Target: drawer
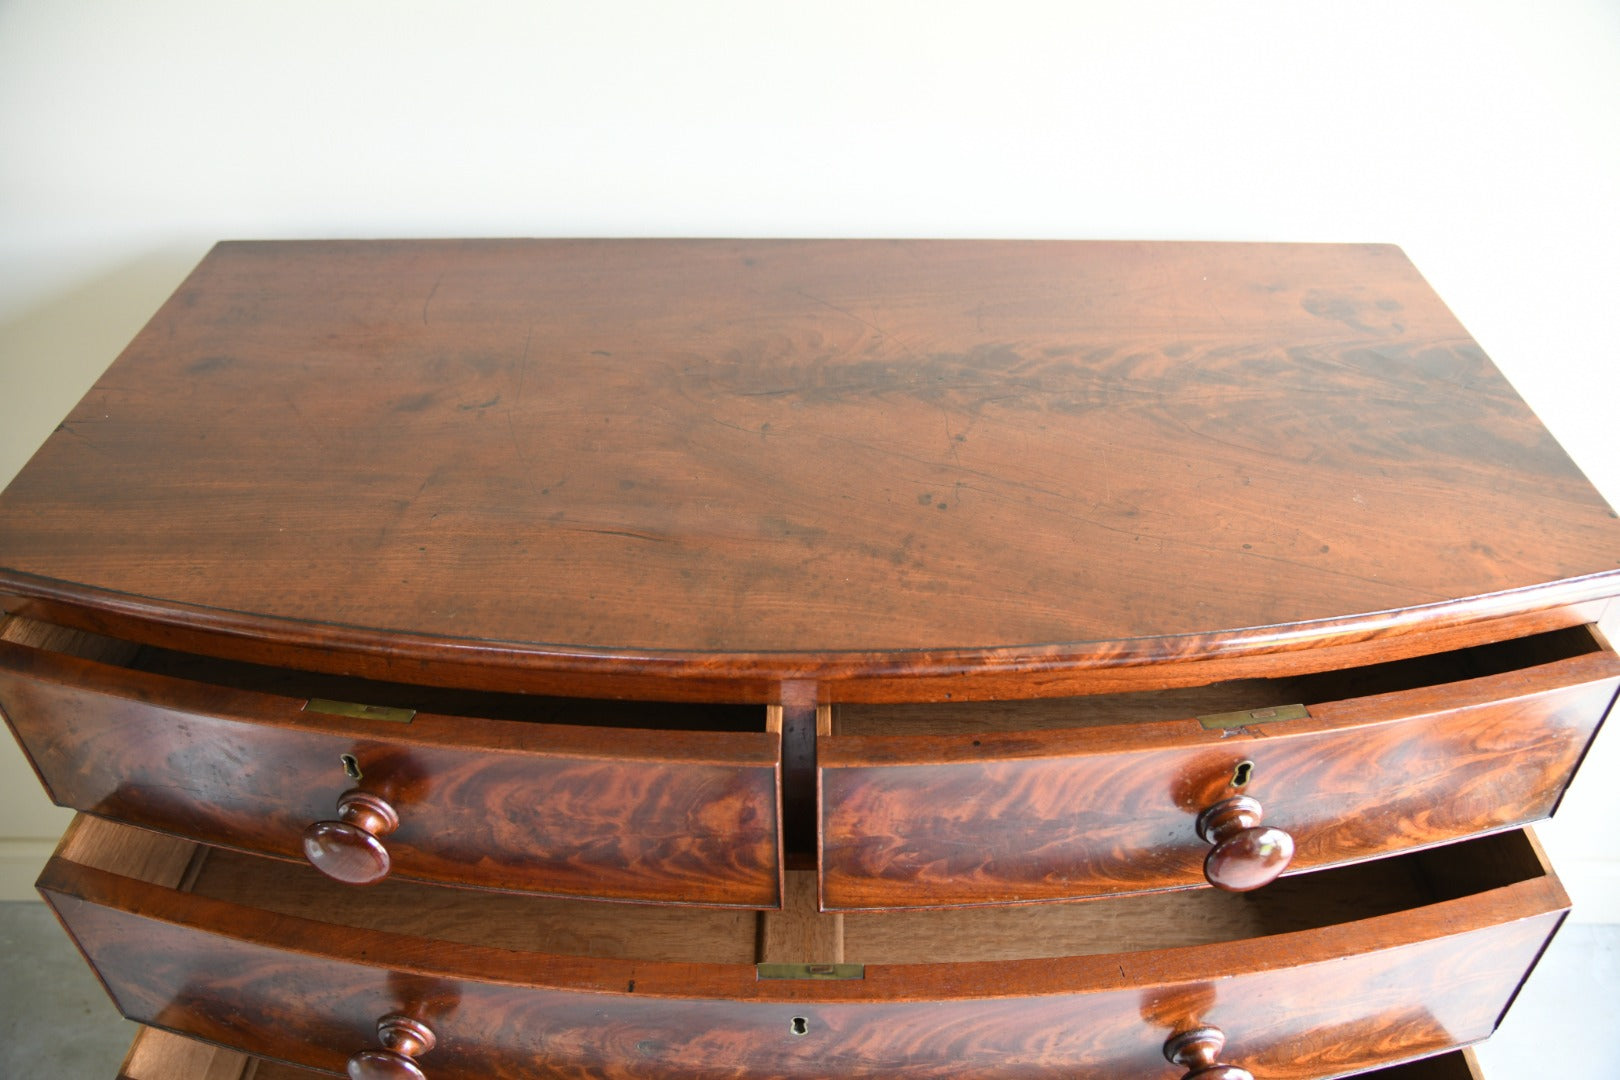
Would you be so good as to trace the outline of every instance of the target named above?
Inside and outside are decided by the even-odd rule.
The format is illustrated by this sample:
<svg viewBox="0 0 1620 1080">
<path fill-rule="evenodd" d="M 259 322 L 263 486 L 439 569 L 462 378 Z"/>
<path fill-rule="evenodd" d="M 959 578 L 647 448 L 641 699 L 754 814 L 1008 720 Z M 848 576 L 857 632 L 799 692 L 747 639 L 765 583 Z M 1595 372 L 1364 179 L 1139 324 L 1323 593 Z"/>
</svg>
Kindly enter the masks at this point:
<svg viewBox="0 0 1620 1080">
<path fill-rule="evenodd" d="M 1486 646 L 1351 670 L 1152 692 L 1019 702 L 836 706 L 818 746 L 822 904 L 833 910 L 1030 902 L 1216 883 L 1237 889 L 1258 887 L 1280 871 L 1328 867 L 1519 825 L 1550 815 L 1616 694 L 1620 662 L 1591 628 L 1579 627 Z"/>
<path fill-rule="evenodd" d="M 1360 1074 L 1363 1080 L 1483 1080 L 1483 1074 L 1472 1051 L 1462 1050 L 1367 1073 Z"/>
<path fill-rule="evenodd" d="M 316 1080 L 325 1074 L 280 1063 L 266 1062 L 157 1029 L 146 1028 L 137 1037 L 116 1080 Z M 1357 1080 L 1484 1080 L 1473 1054 L 1465 1049 L 1354 1075 Z"/>
<path fill-rule="evenodd" d="M 0 707 L 54 801 L 62 805 L 203 841 L 281 857 L 310 858 L 342 880 L 368 884 L 389 874 L 492 888 L 628 900 L 764 907 L 780 904 L 778 733 L 767 730 L 767 709 L 584 701 L 446 690 L 301 674 L 137 647 L 14 617 L 0 631 Z"/>
<path fill-rule="evenodd" d="M 81 816 L 42 875 L 40 887 L 127 1017 L 254 1055 L 336 1074 L 360 1050 L 377 1045 L 380 1019 L 400 1015 L 434 1033 L 421 1067 L 436 1080 L 552 1075 L 606 1077 L 1058 1077 L 1179 1078 L 1163 1047 L 1176 1034 L 1212 1026 L 1225 1034 L 1221 1059 L 1266 1080 L 1337 1077 L 1444 1051 L 1487 1037 L 1568 908 L 1566 896 L 1527 832 L 1514 830 L 1442 848 L 1286 879 L 1255 895 L 1189 890 L 1062 904 L 841 915 L 815 912 L 812 902 L 775 912 L 607 904 L 386 881 L 360 902 L 317 873 Z"/>
</svg>

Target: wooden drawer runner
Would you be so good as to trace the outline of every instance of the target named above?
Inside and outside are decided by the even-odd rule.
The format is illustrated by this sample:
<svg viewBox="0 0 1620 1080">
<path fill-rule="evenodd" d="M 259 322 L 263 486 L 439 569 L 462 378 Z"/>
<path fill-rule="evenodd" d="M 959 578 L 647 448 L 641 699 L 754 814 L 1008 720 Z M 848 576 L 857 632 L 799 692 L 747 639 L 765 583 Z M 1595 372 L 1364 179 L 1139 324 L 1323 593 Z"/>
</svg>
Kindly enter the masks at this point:
<svg viewBox="0 0 1620 1080">
<path fill-rule="evenodd" d="M 1210 1024 L 1226 1033 L 1224 1060 L 1267 1080 L 1345 1076 L 1486 1038 L 1567 909 L 1567 900 L 1529 835 L 1519 830 L 1430 851 L 1287 879 L 1252 897 L 1199 889 L 1071 904 L 857 915 L 798 913 L 822 923 L 802 940 L 842 939 L 843 978 L 773 978 L 756 964 L 761 923 L 787 914 L 618 905 L 472 892 L 405 882 L 383 883 L 361 904 L 317 874 L 233 852 L 211 851 L 95 818 L 79 818 L 39 884 L 127 1017 L 278 1061 L 340 1074 L 350 1055 L 375 1043 L 378 1018 L 403 1013 L 432 1028 L 438 1044 L 419 1060 L 434 1080 L 521 1077 L 1071 1077 L 1180 1077 L 1161 1055 L 1167 1036 Z"/>
<path fill-rule="evenodd" d="M 1616 694 L 1620 661 L 1589 628 L 1573 628 L 1526 639 L 1354 670 L 1190 689 L 1039 701 L 898 706 L 836 706 L 818 748 L 822 902 L 830 911 L 1040 901 L 1202 884 L 1208 844 L 1194 826 L 1200 811 L 1240 794 L 1260 802 L 1264 825 L 1286 831 L 1295 843 L 1291 871 L 1331 866 L 1531 822 L 1550 815 Z"/>
<path fill-rule="evenodd" d="M 625 705 L 440 690 L 306 675 L 167 654 L 12 617 L 0 633 L 0 708 L 56 803 L 203 841 L 281 857 L 303 858 L 305 829 L 338 818 L 338 799 L 351 788 L 384 800 L 398 817 L 397 827 L 378 838 L 397 876 L 558 895 L 758 907 L 780 904 L 778 733 L 766 730 L 766 710 L 674 705 Z M 424 709 L 406 721 L 314 711 L 323 697 Z M 623 724 L 713 724 L 721 730 L 657 730 Z M 464 706 L 486 715 L 445 715 Z"/>
</svg>

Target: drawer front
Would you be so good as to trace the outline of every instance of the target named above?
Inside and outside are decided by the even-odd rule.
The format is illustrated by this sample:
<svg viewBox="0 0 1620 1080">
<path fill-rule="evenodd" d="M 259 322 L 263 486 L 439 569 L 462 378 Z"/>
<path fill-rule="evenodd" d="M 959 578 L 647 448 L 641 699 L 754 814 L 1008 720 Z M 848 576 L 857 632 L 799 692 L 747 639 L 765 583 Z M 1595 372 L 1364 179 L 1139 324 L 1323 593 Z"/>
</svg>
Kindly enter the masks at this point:
<svg viewBox="0 0 1620 1080">
<path fill-rule="evenodd" d="M 600 729 L 420 714 L 407 723 L 307 712 L 303 701 L 153 675 L 0 642 L 0 707 L 57 804 L 215 844 L 303 859 L 305 831 L 314 823 L 338 819 L 337 800 L 352 788 L 382 799 L 396 813 L 398 825 L 379 837 L 393 875 L 557 895 L 761 907 L 779 902 L 777 734 Z"/>
<path fill-rule="evenodd" d="M 315 1080 L 328 1074 L 253 1058 L 152 1028 L 142 1028 L 116 1080 Z M 1463 1049 L 1399 1065 L 1356 1074 L 1346 1080 L 1483 1080 L 1472 1054 Z"/>
<path fill-rule="evenodd" d="M 327 1074 L 277 1062 L 267 1062 L 152 1028 L 141 1028 L 117 1080 L 317 1080 Z M 1472 1053 L 1459 1050 L 1370 1072 L 1359 1072 L 1347 1080 L 1483 1080 Z"/>
<path fill-rule="evenodd" d="M 752 965 L 664 962 L 516 953 L 262 912 L 58 860 L 48 866 L 40 886 L 128 1017 L 254 1054 L 339 1073 L 350 1055 L 375 1044 L 379 1018 L 403 1013 L 428 1026 L 437 1040 L 420 1064 L 434 1080 L 550 1075 L 572 1077 L 1026 1077 L 1173 1078 L 1182 1075 L 1161 1054 L 1174 1033 L 1212 1024 L 1226 1033 L 1223 1060 L 1269 1080 L 1339 1077 L 1487 1037 L 1568 905 L 1554 878 L 1531 878 L 1390 914 L 1268 937 L 1157 951 L 1005 962 L 867 965 L 861 978 L 829 981 L 758 979 Z"/>
<path fill-rule="evenodd" d="M 1202 884 L 1210 844 L 1199 838 L 1196 820 L 1203 810 L 1240 794 L 1259 801 L 1264 825 L 1286 831 L 1294 841 L 1293 871 L 1360 860 L 1538 820 L 1551 813 L 1620 686 L 1620 660 L 1604 651 L 1519 671 L 1423 689 L 1313 705 L 1308 717 L 1211 731 L 1195 720 L 1140 725 L 1125 736 L 1106 728 L 936 736 L 832 736 L 820 745 L 822 903 L 829 911 L 1039 901 Z"/>
</svg>

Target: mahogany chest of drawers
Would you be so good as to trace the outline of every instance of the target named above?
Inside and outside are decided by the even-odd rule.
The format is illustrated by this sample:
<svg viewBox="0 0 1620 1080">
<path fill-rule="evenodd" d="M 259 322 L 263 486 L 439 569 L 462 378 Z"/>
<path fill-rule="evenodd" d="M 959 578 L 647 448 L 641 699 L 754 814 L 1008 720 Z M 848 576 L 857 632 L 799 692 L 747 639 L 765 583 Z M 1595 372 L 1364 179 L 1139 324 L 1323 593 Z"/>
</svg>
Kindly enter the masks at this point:
<svg viewBox="0 0 1620 1080">
<path fill-rule="evenodd" d="M 937 242 L 428 241 L 230 244 L 217 246 L 0 497 L 0 708 L 54 801 L 82 811 L 38 884 L 124 1014 L 149 1026 L 123 1069 L 128 1079 L 356 1077 L 1196 1077 L 1202 1080 L 1477 1076 L 1462 1048 L 1489 1035 L 1569 906 L 1526 825 L 1551 813 L 1620 688 L 1620 664 L 1597 625 L 1620 588 L 1620 523 L 1396 248 L 1359 246 Z"/>
</svg>

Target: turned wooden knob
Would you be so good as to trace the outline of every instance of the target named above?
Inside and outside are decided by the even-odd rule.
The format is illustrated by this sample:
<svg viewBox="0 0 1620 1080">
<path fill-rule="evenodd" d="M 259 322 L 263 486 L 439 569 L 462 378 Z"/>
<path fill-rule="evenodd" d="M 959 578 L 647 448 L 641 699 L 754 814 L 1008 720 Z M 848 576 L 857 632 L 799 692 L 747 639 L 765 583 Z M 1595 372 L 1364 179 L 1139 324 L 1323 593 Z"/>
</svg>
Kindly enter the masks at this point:
<svg viewBox="0 0 1620 1080">
<path fill-rule="evenodd" d="M 393 1014 L 378 1020 L 378 1036 L 383 1048 L 367 1049 L 353 1055 L 347 1063 L 347 1073 L 351 1080 L 425 1080 L 425 1074 L 413 1059 L 433 1049 L 436 1041 L 434 1034 L 425 1024 L 408 1016 Z"/>
<path fill-rule="evenodd" d="M 392 832 L 399 824 L 398 815 L 385 800 L 373 794 L 356 789 L 344 793 L 337 801 L 338 820 L 314 822 L 303 833 L 303 848 L 307 861 L 333 879 L 350 884 L 363 885 L 379 882 L 389 874 L 391 867 L 390 856 L 380 837 Z"/>
<path fill-rule="evenodd" d="M 1217 1059 L 1225 1043 L 1225 1034 L 1215 1027 L 1201 1027 L 1173 1035 L 1164 1045 L 1164 1055 L 1172 1064 L 1189 1067 L 1182 1080 L 1255 1080 L 1250 1072 L 1240 1067 L 1219 1063 Z"/>
<path fill-rule="evenodd" d="M 1260 826 L 1263 811 L 1260 803 L 1250 796 L 1237 796 L 1217 802 L 1202 812 L 1196 820 L 1197 835 L 1214 845 L 1204 861 L 1205 877 L 1211 884 L 1226 891 L 1241 892 L 1256 889 L 1273 881 L 1287 868 L 1294 854 L 1294 839 L 1282 829 Z"/>
</svg>

